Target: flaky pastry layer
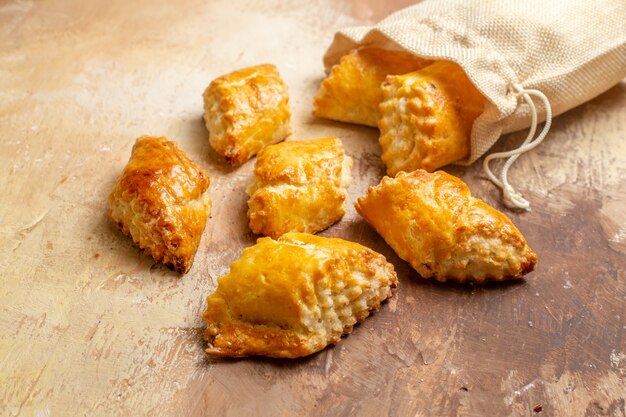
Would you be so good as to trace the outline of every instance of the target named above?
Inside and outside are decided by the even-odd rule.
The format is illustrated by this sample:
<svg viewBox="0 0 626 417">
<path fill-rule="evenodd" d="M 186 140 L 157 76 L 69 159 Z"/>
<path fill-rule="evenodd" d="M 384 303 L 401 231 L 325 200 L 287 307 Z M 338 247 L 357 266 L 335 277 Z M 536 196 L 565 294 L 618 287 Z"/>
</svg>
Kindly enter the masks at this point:
<svg viewBox="0 0 626 417">
<path fill-rule="evenodd" d="M 264 64 L 243 69 L 221 76 L 212 81 L 204 93 L 204 118 L 209 134 L 210 145 L 232 165 L 239 165 L 248 160 L 266 146 L 283 140 L 291 133 L 288 91 L 275 66 L 270 64 Z"/>
<path fill-rule="evenodd" d="M 433 64 L 414 72 L 402 75 L 388 76 L 382 86 L 382 92 L 384 99 L 380 105 L 381 117 L 379 123 L 382 158 L 386 165 L 388 174 L 393 176 L 402 171 L 410 172 L 416 169 L 423 169 L 430 172 L 445 165 L 464 159 L 469 155 L 471 132 L 474 120 L 482 113 L 486 100 L 468 79 L 464 72 L 457 64 L 446 61 L 438 61 Z"/>
<path fill-rule="evenodd" d="M 211 209 L 211 202 L 208 196 L 209 178 L 176 144 L 163 137 L 144 136 L 137 139 L 132 151 L 131 157 L 109 198 L 109 216 L 122 232 L 130 236 L 136 244 L 150 254 L 157 262 L 161 262 L 180 273 L 186 273 L 190 269 Z"/>
<path fill-rule="evenodd" d="M 350 171 L 352 164 L 352 159 L 346 156 L 340 139 L 325 138 L 312 140 L 285 142 L 267 147 L 259 153 L 255 166 L 255 181 L 247 190 L 250 197 L 248 201 L 248 209 L 249 226 L 254 233 L 266 235 L 275 238 L 287 232 L 300 232 L 315 233 L 328 227 L 341 219 L 345 213 L 344 205 L 350 180 Z"/>
<path fill-rule="evenodd" d="M 333 66 L 329 75 L 321 84 L 319 91 L 314 100 L 314 116 L 345 122 L 377 127 L 379 118 L 379 105 L 383 99 L 381 84 L 387 75 L 408 73 L 429 65 L 432 61 L 419 58 L 407 52 L 386 50 L 379 48 L 369 47 L 352 51 L 341 58 L 339 63 Z"/>
<path fill-rule="evenodd" d="M 356 209 L 377 231 L 402 259 L 408 262 L 424 278 L 434 278 L 440 281 L 452 280 L 459 282 L 471 281 L 480 282 L 521 277 L 534 269 L 538 258 L 519 231 L 507 217 L 481 200 L 471 196 L 469 188 L 459 179 L 442 171 L 430 173 L 420 169 L 409 173 L 400 172 L 395 178 L 384 177 L 380 184 L 369 188 L 367 195 L 357 200 Z"/>
<path fill-rule="evenodd" d="M 207 298 L 207 309 L 202 316 L 207 323 L 206 338 L 208 342 L 207 354 L 219 357 L 238 357 L 256 355 L 291 358 L 305 356 L 321 350 L 328 345 L 338 343 L 343 335 L 351 332 L 354 325 L 363 320 L 373 311 L 378 310 L 382 302 L 392 296 L 391 288 L 396 286 L 397 278 L 392 265 L 381 255 L 361 245 L 343 240 L 300 233 L 287 233 L 277 240 L 261 237 L 255 245 L 244 250 L 241 258 L 231 264 L 230 272 L 218 280 L 218 289 Z"/>
</svg>

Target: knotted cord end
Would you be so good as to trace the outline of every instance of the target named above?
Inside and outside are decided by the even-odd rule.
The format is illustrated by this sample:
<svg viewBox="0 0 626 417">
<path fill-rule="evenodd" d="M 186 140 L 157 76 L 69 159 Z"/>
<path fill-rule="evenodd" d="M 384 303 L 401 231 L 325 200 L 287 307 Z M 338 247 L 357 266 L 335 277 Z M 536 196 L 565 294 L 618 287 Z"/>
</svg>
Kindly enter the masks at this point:
<svg viewBox="0 0 626 417">
<path fill-rule="evenodd" d="M 513 187 L 508 184 L 503 188 L 503 195 L 504 201 L 509 207 L 521 209 L 528 211 L 530 211 L 530 203 L 525 199 L 524 199 L 522 195 L 513 189 Z"/>
</svg>

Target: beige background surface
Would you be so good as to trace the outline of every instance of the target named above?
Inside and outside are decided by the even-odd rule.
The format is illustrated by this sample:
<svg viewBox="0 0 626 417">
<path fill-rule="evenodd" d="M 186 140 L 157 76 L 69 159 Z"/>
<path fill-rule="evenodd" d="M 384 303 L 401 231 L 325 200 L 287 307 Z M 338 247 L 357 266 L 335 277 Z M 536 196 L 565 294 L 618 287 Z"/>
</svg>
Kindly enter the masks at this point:
<svg viewBox="0 0 626 417">
<path fill-rule="evenodd" d="M 556 119 L 550 137 L 536 150 L 520 158 L 510 178 L 531 201 L 532 213 L 507 212 L 540 256 L 539 268 L 521 283 L 481 287 L 442 285 L 423 281 L 358 217 L 351 204 L 383 175 L 376 130 L 318 120 L 310 116 L 312 99 L 323 73 L 322 56 L 336 28 L 376 20 L 409 1 L 193 1 L 0 1 L 0 339 L 0 416 L 208 415 L 423 416 L 433 415 L 492 416 L 532 415 L 539 404 L 543 416 L 624 416 L 626 227 L 626 83 L 621 83 L 604 94 Z M 249 183 L 253 162 L 232 170 L 210 149 L 202 119 L 201 92 L 213 77 L 237 68 L 264 62 L 276 63 L 290 89 L 294 139 L 339 136 L 355 162 L 347 216 L 324 234 L 358 241 L 384 254 L 396 267 L 401 281 L 396 297 L 339 344 L 307 359 L 288 361 L 257 359 L 217 361 L 203 354 L 201 310 L 217 279 L 255 238 L 247 229 L 244 187 Z M 143 134 L 167 135 L 210 173 L 213 210 L 191 272 L 182 278 L 151 261 L 110 225 L 106 217 L 106 198 L 129 156 L 135 138 Z M 502 209 L 497 191 L 481 176 L 479 165 L 447 169 L 467 181 L 474 194 Z M 506 136 L 496 149 L 508 149 L 524 138 L 524 133 Z"/>
</svg>

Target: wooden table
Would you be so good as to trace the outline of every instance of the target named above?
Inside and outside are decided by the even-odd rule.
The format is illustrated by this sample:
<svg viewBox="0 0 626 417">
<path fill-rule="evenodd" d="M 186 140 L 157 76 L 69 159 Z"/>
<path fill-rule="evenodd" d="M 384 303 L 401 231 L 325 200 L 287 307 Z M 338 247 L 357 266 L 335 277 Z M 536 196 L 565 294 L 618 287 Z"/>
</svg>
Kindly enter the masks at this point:
<svg viewBox="0 0 626 417">
<path fill-rule="evenodd" d="M 480 286 L 439 285 L 419 278 L 354 211 L 352 203 L 383 175 L 376 130 L 315 119 L 311 116 L 312 98 L 324 73 L 321 60 L 336 28 L 373 22 L 409 2 L 255 0 L 109 1 L 6 0 L 0 4 L 0 307 L 0 416 L 111 416 L 115 415 L 188 416 L 449 416 L 577 416 L 624 416 L 626 229 L 626 83 L 557 118 L 548 139 L 536 150 L 520 158 L 510 177 L 533 203 L 530 214 L 506 211 L 541 258 L 537 270 L 520 283 Z M 210 149 L 202 119 L 202 91 L 212 77 L 263 61 L 277 64 L 290 89 L 294 139 L 339 136 L 355 161 L 347 216 L 322 234 L 356 240 L 384 254 L 396 267 L 401 282 L 395 297 L 338 345 L 302 360 L 210 360 L 203 352 L 201 311 L 218 278 L 255 238 L 247 229 L 244 187 L 249 183 L 253 161 L 233 170 Z M 183 277 L 155 264 L 107 222 L 106 199 L 129 156 L 134 139 L 143 134 L 167 135 L 209 172 L 214 209 L 191 272 Z M 478 165 L 447 169 L 465 180 L 476 195 L 502 210 L 497 190 L 484 179 Z M 525 134 L 505 136 L 496 149 L 512 148 Z"/>
</svg>

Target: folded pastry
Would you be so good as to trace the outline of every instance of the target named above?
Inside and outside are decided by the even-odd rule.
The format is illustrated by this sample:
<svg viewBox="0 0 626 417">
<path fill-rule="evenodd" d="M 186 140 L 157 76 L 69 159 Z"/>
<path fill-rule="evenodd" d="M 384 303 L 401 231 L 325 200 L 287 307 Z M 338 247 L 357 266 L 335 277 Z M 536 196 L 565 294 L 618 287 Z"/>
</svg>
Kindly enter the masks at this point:
<svg viewBox="0 0 626 417">
<path fill-rule="evenodd" d="M 204 118 L 209 134 L 210 145 L 232 165 L 239 165 L 248 160 L 267 145 L 281 141 L 291 133 L 289 104 L 287 88 L 274 65 L 266 64 L 247 68 L 221 76 L 212 81 L 204 93 Z"/>
<path fill-rule="evenodd" d="M 508 278 L 520 278 L 535 268 L 537 257 L 518 230 L 506 216 L 479 199 L 471 196 L 468 187 L 459 179 L 442 171 L 430 173 L 420 169 L 409 173 L 400 172 L 396 178 L 384 177 L 379 185 L 370 187 L 366 196 L 357 200 L 356 209 L 377 231 L 402 259 L 408 262 L 424 278 L 434 278 L 440 281 L 452 280 L 459 282 L 471 281 L 502 280 Z"/>
<path fill-rule="evenodd" d="M 380 86 L 387 75 L 408 73 L 424 67 L 433 62 L 415 56 L 407 52 L 387 50 L 371 47 L 354 50 L 340 59 L 339 63 L 333 66 L 329 76 L 322 82 L 318 93 L 314 100 L 314 115 L 323 118 L 377 127 L 379 116 L 379 105 L 383 98 Z"/>
<path fill-rule="evenodd" d="M 154 137 L 144 136 L 137 139 L 132 151 L 131 157 L 109 198 L 109 216 L 122 232 L 131 236 L 134 242 L 152 256 L 157 262 L 161 262 L 180 273 L 186 273 L 192 265 L 211 207 L 211 202 L 208 196 L 209 178 L 176 144 L 163 137 Z"/>
<path fill-rule="evenodd" d="M 261 237 L 255 245 L 244 250 L 241 258 L 231 264 L 230 272 L 218 280 L 218 289 L 207 298 L 207 309 L 202 316 L 207 322 L 206 338 L 208 342 L 207 354 L 219 357 L 238 357 L 254 355 L 291 358 L 305 356 L 321 350 L 329 344 L 338 344 L 342 335 L 350 333 L 355 324 L 365 319 L 371 312 L 379 309 L 381 303 L 392 295 L 391 288 L 396 286 L 397 278 L 392 265 L 381 255 L 359 244 L 335 238 L 327 238 L 301 233 L 287 233 L 277 240 Z"/>
<path fill-rule="evenodd" d="M 447 164 L 461 160 L 469 156 L 471 131 L 473 123 L 483 110 L 486 100 L 468 79 L 464 72 L 457 64 L 446 61 L 439 61 L 420 70 L 404 75 L 389 76 L 382 85 L 382 92 L 384 99 L 380 106 L 381 117 L 379 123 L 382 158 L 387 167 L 388 174 L 394 176 L 400 171 L 409 172 L 420 168 L 430 172 Z"/>
<path fill-rule="evenodd" d="M 290 231 L 313 233 L 323 230 L 341 219 L 345 213 L 344 205 L 350 180 L 351 158 L 345 155 L 340 139 L 326 138 L 322 139 L 289 142 L 285 142 L 267 147 L 259 153 L 255 167 L 255 181 L 247 190 L 250 197 L 248 204 L 249 226 L 254 233 L 267 235 L 275 238 Z"/>
</svg>

